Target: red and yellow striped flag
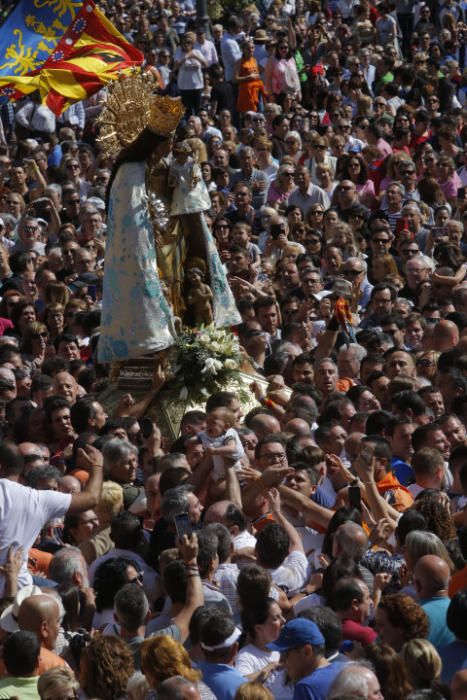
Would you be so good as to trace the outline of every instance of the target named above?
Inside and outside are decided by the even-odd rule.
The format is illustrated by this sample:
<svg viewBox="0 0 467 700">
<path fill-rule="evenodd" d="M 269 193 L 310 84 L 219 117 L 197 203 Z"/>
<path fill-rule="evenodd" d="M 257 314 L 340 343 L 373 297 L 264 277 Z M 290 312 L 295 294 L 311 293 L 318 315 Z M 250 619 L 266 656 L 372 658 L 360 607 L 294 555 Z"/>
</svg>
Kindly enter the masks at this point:
<svg viewBox="0 0 467 700">
<path fill-rule="evenodd" d="M 128 42 L 96 6 L 91 0 L 86 0 L 82 3 L 73 3 L 80 8 L 51 53 L 40 66 L 29 63 L 33 69 L 20 75 L 0 75 L 0 95 L 16 100 L 39 89 L 43 101 L 57 116 L 73 103 L 85 99 L 116 78 L 121 71 L 126 72 L 135 66 L 141 65 L 143 58 L 142 53 Z M 20 43 L 22 37 L 18 36 L 16 45 L 9 46 L 10 54 L 20 56 L 24 49 Z"/>
</svg>

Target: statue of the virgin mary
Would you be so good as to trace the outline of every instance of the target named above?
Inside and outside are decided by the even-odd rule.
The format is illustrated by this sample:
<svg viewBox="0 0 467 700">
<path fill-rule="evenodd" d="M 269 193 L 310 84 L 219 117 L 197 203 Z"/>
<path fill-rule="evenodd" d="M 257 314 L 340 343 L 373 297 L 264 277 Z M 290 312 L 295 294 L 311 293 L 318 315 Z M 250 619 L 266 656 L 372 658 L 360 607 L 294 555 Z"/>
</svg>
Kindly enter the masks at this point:
<svg viewBox="0 0 467 700">
<path fill-rule="evenodd" d="M 148 77 L 139 73 L 124 78 L 116 84 L 99 120 L 101 125 L 99 141 L 105 152 L 116 154 L 116 159 L 108 188 L 108 216 L 101 323 L 97 361 L 105 363 L 136 358 L 160 351 L 172 345 L 177 333 L 177 320 L 190 325 L 190 312 L 184 272 L 194 259 L 196 268 L 204 266 L 203 273 L 212 293 L 212 317 L 217 328 L 238 324 L 241 320 L 214 242 L 203 212 L 209 208 L 209 197 L 202 190 L 204 183 L 197 181 L 194 185 L 201 193 L 194 208 L 192 192 L 187 199 L 187 209 L 180 208 L 180 191 L 177 191 L 177 215 L 171 215 L 174 188 L 169 186 L 172 142 L 175 130 L 184 113 L 180 100 L 154 95 L 148 84 Z"/>
</svg>

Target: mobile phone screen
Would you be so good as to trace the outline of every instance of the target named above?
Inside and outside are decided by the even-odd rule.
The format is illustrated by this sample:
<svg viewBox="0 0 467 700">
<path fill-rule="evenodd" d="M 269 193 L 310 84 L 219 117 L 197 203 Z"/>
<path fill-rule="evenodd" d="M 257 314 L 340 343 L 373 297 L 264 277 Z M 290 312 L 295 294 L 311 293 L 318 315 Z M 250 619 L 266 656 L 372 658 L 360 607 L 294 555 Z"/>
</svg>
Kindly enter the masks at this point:
<svg viewBox="0 0 467 700">
<path fill-rule="evenodd" d="M 180 539 L 184 536 L 182 535 L 186 535 L 190 538 L 192 534 L 192 527 L 190 522 L 188 513 L 182 513 L 175 516 L 174 520 L 178 538 Z"/>
<path fill-rule="evenodd" d="M 349 504 L 351 508 L 355 508 L 361 512 L 361 492 L 359 486 L 349 486 L 348 490 L 349 496 Z"/>
</svg>

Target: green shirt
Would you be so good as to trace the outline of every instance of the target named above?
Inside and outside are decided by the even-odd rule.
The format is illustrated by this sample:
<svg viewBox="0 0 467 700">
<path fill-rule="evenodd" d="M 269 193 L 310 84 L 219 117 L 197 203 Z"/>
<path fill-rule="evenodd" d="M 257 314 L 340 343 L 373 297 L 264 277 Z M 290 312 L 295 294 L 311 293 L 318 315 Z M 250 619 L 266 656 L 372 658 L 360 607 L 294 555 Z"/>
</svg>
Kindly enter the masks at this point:
<svg viewBox="0 0 467 700">
<path fill-rule="evenodd" d="M 32 677 L 7 677 L 1 680 L 0 681 L 0 699 L 7 699 L 16 696 L 24 700 L 41 700 L 37 690 L 38 676 Z"/>
</svg>

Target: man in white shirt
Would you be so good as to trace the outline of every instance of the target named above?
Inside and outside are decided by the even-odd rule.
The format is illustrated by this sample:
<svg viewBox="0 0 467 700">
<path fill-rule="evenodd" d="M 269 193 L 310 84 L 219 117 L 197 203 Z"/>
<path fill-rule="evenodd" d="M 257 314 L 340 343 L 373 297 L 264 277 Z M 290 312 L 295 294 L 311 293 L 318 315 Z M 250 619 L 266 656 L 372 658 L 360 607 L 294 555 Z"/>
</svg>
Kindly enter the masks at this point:
<svg viewBox="0 0 467 700">
<path fill-rule="evenodd" d="M 208 67 L 218 63 L 219 62 L 218 57 L 217 51 L 213 42 L 206 39 L 206 31 L 201 27 L 197 27 L 196 34 L 197 40 L 193 48 L 198 50 L 202 53 L 206 60 Z"/>
<path fill-rule="evenodd" d="M 233 81 L 236 63 L 242 57 L 242 52 L 238 41 L 241 28 L 240 22 L 236 17 L 232 17 L 227 24 L 227 29 L 222 37 L 221 46 L 221 53 L 224 66 L 225 80 L 229 82 Z"/>
<path fill-rule="evenodd" d="M 414 498 L 422 491 L 426 489 L 434 489 L 441 492 L 445 482 L 445 469 L 444 458 L 440 451 L 434 448 L 427 447 L 423 447 L 414 454 L 411 465 L 415 478 L 415 483 L 407 487 Z"/>
<path fill-rule="evenodd" d="M 321 188 L 311 183 L 311 178 L 310 173 L 307 167 L 303 165 L 296 168 L 295 173 L 295 182 L 297 186 L 290 196 L 288 202 L 289 206 L 299 206 L 305 218 L 311 206 L 318 204 L 322 205 L 327 210 L 330 206 L 330 199 L 326 192 Z"/>
<path fill-rule="evenodd" d="M 23 553 L 23 563 L 18 576 L 18 588 L 32 584 L 32 578 L 27 569 L 28 553 L 44 525 L 51 520 L 64 517 L 68 513 L 78 513 L 96 508 L 102 488 L 102 474 L 103 458 L 101 453 L 90 445 L 79 452 L 83 467 L 91 474 L 83 491 L 75 494 L 65 494 L 53 491 L 40 491 L 23 486 L 18 483 L 23 467 L 23 459 L 16 445 L 4 440 L 0 446 L 0 596 L 4 595 L 6 578 L 2 566 L 6 561 L 11 547 L 17 548 L 22 547 Z"/>
</svg>

